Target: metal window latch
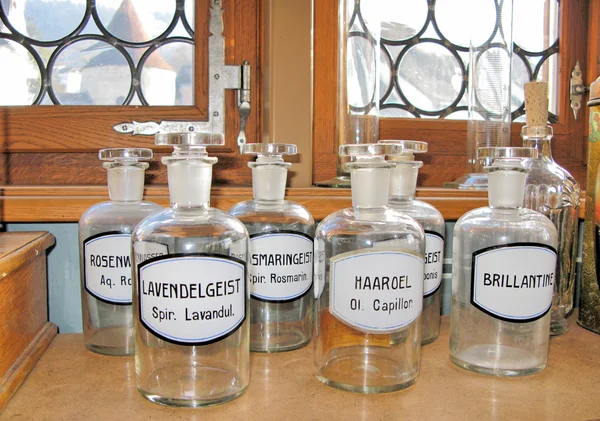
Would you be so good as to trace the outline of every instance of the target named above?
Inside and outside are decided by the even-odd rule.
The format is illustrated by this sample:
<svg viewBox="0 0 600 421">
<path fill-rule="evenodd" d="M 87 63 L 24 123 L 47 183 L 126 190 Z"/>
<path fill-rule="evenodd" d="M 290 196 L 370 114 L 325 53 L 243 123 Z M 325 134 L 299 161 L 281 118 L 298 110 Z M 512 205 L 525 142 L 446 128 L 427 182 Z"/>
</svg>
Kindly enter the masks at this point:
<svg viewBox="0 0 600 421">
<path fill-rule="evenodd" d="M 589 92 L 589 88 L 583 84 L 582 73 L 580 67 L 579 62 L 577 61 L 572 71 L 570 82 L 570 105 L 573 111 L 575 119 L 578 119 L 578 114 L 581 108 L 582 104 L 583 97 L 585 93 Z"/>
<path fill-rule="evenodd" d="M 238 90 L 238 106 L 240 118 L 240 130 L 237 141 L 239 147 L 246 143 L 246 123 L 251 110 L 250 105 L 251 68 L 248 61 L 244 61 L 241 66 L 233 65 L 225 65 L 225 40 L 223 34 L 223 17 L 222 0 L 210 0 L 210 12 L 208 48 L 209 76 L 208 97 L 208 121 L 184 121 L 138 122 L 134 121 L 116 124 L 113 128 L 116 132 L 123 134 L 142 135 L 153 135 L 157 133 L 180 132 L 197 132 L 209 134 L 220 139 L 220 144 L 225 144 L 225 89 Z"/>
</svg>

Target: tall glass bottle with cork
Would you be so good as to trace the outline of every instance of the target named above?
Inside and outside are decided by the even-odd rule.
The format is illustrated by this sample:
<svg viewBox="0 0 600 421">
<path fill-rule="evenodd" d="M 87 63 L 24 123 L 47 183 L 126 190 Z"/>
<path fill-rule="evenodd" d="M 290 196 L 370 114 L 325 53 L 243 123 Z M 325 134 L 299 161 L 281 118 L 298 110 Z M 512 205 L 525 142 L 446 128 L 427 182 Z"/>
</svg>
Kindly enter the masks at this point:
<svg viewBox="0 0 600 421">
<path fill-rule="evenodd" d="M 317 227 L 315 241 L 315 362 L 318 379 L 324 383 L 343 390 L 366 393 L 386 392 L 406 388 L 415 382 L 419 372 L 421 341 L 421 323 L 425 238 L 425 234 L 419 223 L 410 217 L 387 207 L 391 170 L 396 164 L 385 161 L 385 156 L 401 155 L 402 147 L 397 145 L 363 144 L 361 145 L 340 145 L 340 154 L 351 159 L 346 165 L 351 175 L 353 207 L 338 211 L 325 218 Z"/>
<path fill-rule="evenodd" d="M 134 287 L 134 318 L 136 349 L 136 376 L 138 389 L 148 400 L 167 405 L 195 407 L 217 404 L 238 397 L 246 388 L 249 381 L 249 324 L 246 312 L 250 301 L 246 285 L 246 257 L 248 242 L 248 234 L 243 224 L 233 217 L 209 206 L 212 168 L 217 159 L 206 154 L 205 146 L 220 145 L 222 139 L 199 133 L 168 133 L 156 135 L 156 145 L 173 145 L 174 153 L 161 160 L 167 165 L 171 207 L 142 221 L 133 233 L 133 245 L 137 269 Z"/>
<path fill-rule="evenodd" d="M 456 364 L 471 371 L 500 376 L 522 376 L 543 370 L 547 362 L 550 321 L 550 310 L 555 279 L 556 251 L 558 236 L 556 229 L 550 220 L 541 213 L 522 207 L 528 166 L 538 152 L 532 148 L 505 148 L 480 148 L 479 156 L 494 161 L 488 166 L 489 206 L 469 211 L 458 220 L 454 228 L 452 297 L 450 331 L 450 358 Z"/>
<path fill-rule="evenodd" d="M 426 238 L 424 284 L 423 292 L 424 296 L 422 318 L 422 344 L 427 344 L 436 340 L 439 334 L 441 310 L 441 286 L 443 270 L 445 227 L 445 222 L 441 213 L 433 206 L 415 198 L 418 170 L 424 163 L 415 160 L 415 154 L 427 152 L 427 143 L 423 142 L 407 140 L 383 140 L 378 143 L 389 144 L 396 144 L 403 147 L 403 154 L 389 157 L 396 165 L 391 171 L 389 207 L 412 217 L 420 223 L 425 230 Z"/>
<path fill-rule="evenodd" d="M 231 209 L 229 213 L 244 223 L 250 235 L 249 267 L 249 284 L 251 296 L 250 315 L 250 351 L 273 352 L 292 350 L 306 345 L 312 337 L 313 283 L 313 253 L 314 221 L 308 210 L 295 202 L 284 200 L 287 172 L 291 164 L 283 161 L 283 155 L 294 155 L 297 151 L 296 145 L 286 144 L 261 143 L 244 145 L 241 153 L 257 155 L 257 160 L 248 164 L 252 170 L 254 200 L 241 202 Z"/>
<path fill-rule="evenodd" d="M 521 131 L 524 146 L 536 148 L 539 156 L 531 162 L 531 170 L 528 174 L 525 193 L 525 207 L 538 211 L 549 217 L 556 227 L 559 235 L 558 254 L 551 319 L 550 334 L 555 335 L 565 334 L 569 327 L 565 316 L 573 309 L 578 241 L 578 233 L 579 211 L 581 190 L 578 183 L 571 174 L 554 161 L 551 150 L 551 141 L 553 134 L 551 126 L 547 125 L 548 111 L 547 82 L 530 82 L 525 85 L 526 124 Z"/>
<path fill-rule="evenodd" d="M 110 201 L 97 204 L 85 211 L 79 220 L 79 240 L 82 287 L 81 291 L 84 341 L 87 348 L 98 353 L 110 355 L 134 355 L 132 303 L 132 274 L 131 233 L 138 222 L 148 216 L 163 209 L 159 205 L 142 200 L 144 187 L 144 178 L 148 163 L 144 162 L 152 159 L 152 150 L 140 148 L 116 149 L 118 148 L 99 150 L 99 158 L 104 161 L 103 167 L 107 170 L 108 185 Z"/>
</svg>

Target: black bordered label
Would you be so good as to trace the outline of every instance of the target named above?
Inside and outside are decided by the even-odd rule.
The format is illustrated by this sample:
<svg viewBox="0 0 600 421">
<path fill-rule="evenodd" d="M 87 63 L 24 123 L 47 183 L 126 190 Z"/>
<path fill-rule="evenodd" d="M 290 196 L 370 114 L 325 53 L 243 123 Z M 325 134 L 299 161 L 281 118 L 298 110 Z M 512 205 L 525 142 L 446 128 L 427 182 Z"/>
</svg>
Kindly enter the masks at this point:
<svg viewBox="0 0 600 421">
<path fill-rule="evenodd" d="M 83 241 L 83 273 L 85 290 L 95 298 L 108 304 L 117 305 L 132 305 L 132 266 L 131 243 L 131 234 L 117 231 L 112 231 L 93 235 Z"/>
<path fill-rule="evenodd" d="M 472 262 L 471 289 L 470 303 L 485 313 L 497 319 L 510 322 L 523 323 L 534 321 L 546 315 L 551 306 L 555 280 L 556 250 L 552 247 L 545 244 L 521 242 L 484 248 L 473 253 Z"/>
<path fill-rule="evenodd" d="M 139 315 L 142 325 L 160 339 L 176 344 L 193 346 L 206 345 L 219 341 L 235 333 L 245 320 L 247 312 L 246 262 L 231 256 L 201 253 L 202 254 L 172 254 L 151 258 L 138 265 L 138 283 Z"/>
<path fill-rule="evenodd" d="M 434 231 L 429 231 L 425 231 L 426 235 L 425 265 L 424 274 L 424 287 L 423 289 L 424 297 L 428 297 L 436 293 L 440 288 L 442 280 L 443 270 L 444 246 L 444 236 Z"/>
<path fill-rule="evenodd" d="M 288 230 L 280 230 L 272 232 L 252 234 L 250 238 L 249 255 L 249 285 L 252 298 L 260 301 L 276 303 L 282 303 L 294 301 L 303 297 L 309 293 L 313 284 L 314 254 L 314 239 L 306 233 Z"/>
</svg>

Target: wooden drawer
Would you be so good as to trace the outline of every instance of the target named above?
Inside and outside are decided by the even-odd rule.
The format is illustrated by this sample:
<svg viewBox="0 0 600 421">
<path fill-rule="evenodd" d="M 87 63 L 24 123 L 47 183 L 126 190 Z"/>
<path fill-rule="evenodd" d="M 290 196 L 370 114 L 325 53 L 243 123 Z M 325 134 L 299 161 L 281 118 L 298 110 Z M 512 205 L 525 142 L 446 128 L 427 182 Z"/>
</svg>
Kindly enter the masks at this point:
<svg viewBox="0 0 600 421">
<path fill-rule="evenodd" d="M 33 232 L 15 233 L 0 233 L 0 412 L 20 386 L 57 333 L 56 326 L 48 321 L 46 250 L 54 244 L 54 237 L 46 232 Z"/>
</svg>

